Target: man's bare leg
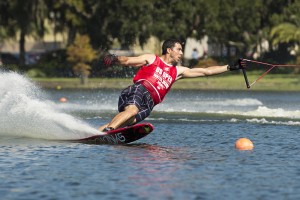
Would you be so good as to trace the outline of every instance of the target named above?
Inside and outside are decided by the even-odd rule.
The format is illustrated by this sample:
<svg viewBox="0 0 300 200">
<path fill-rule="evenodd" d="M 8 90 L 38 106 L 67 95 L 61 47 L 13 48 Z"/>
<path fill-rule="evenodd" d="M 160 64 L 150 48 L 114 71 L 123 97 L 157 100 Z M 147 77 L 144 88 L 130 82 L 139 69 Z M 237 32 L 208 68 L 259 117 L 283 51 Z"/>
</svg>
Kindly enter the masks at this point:
<svg viewBox="0 0 300 200">
<path fill-rule="evenodd" d="M 106 123 L 108 124 L 103 125 L 98 128 L 99 131 L 103 131 L 105 127 L 106 128 L 107 127 L 109 123 Z"/>
<path fill-rule="evenodd" d="M 135 123 L 135 116 L 139 111 L 139 110 L 136 105 L 128 105 L 123 112 L 118 113 L 112 120 L 111 122 L 102 126 L 98 128 L 98 130 L 103 131 L 103 129 L 107 127 L 111 127 L 115 129 Z"/>
</svg>

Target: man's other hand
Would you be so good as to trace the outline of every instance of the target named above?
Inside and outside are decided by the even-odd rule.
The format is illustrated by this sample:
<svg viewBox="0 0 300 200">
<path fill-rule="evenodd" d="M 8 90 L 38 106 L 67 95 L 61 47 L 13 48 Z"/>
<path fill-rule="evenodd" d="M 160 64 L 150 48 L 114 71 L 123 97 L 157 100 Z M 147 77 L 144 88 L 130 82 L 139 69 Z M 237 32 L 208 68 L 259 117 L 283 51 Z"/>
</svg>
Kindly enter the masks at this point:
<svg viewBox="0 0 300 200">
<path fill-rule="evenodd" d="M 242 58 L 239 58 L 234 64 L 230 64 L 229 63 L 228 68 L 230 71 L 237 70 L 244 68 L 245 68 L 245 63 Z"/>
<path fill-rule="evenodd" d="M 106 66 L 104 67 L 109 67 L 118 61 L 118 56 L 114 54 L 109 54 L 105 56 L 103 60 L 104 65 Z"/>
</svg>

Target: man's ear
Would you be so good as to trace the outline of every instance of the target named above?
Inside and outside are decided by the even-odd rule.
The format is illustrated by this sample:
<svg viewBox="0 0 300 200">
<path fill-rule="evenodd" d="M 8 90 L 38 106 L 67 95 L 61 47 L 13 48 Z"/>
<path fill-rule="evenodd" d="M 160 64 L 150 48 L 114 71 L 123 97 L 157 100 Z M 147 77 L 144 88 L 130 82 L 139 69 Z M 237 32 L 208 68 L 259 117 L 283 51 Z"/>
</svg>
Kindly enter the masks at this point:
<svg viewBox="0 0 300 200">
<path fill-rule="evenodd" d="M 169 55 L 172 49 L 171 48 L 167 48 L 167 52 Z"/>
</svg>

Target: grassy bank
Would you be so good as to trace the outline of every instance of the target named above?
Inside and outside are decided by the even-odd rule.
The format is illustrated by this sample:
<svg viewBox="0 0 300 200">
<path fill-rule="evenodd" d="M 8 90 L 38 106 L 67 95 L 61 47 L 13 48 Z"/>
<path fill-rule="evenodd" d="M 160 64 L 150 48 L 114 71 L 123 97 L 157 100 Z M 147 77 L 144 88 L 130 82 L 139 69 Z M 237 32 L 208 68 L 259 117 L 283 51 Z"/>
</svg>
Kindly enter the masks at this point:
<svg viewBox="0 0 300 200">
<path fill-rule="evenodd" d="M 190 79 L 183 79 L 178 81 L 173 85 L 173 89 L 183 89 L 206 90 L 246 90 L 244 79 L 242 74 L 230 74 L 222 75 L 223 74 L 215 76 L 205 77 Z M 55 89 L 59 88 L 66 89 L 102 89 L 106 88 L 117 89 L 121 89 L 132 83 L 132 80 L 127 78 L 90 78 L 88 84 L 84 85 L 80 85 L 80 80 L 76 78 L 36 78 L 32 80 L 42 87 L 45 88 L 51 88 Z M 284 74 L 269 74 L 266 76 L 257 83 L 251 87 L 251 90 L 288 91 L 300 91 L 300 75 Z M 249 82 L 253 82 L 253 81 L 260 76 L 256 74 L 248 74 Z"/>
</svg>

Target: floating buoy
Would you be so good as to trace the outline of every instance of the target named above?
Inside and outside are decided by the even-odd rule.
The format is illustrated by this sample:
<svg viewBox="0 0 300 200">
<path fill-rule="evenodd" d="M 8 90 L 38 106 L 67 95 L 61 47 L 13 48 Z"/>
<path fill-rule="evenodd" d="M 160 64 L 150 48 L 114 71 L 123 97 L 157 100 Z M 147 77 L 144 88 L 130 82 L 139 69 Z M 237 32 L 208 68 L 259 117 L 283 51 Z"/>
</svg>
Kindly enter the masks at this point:
<svg viewBox="0 0 300 200">
<path fill-rule="evenodd" d="M 59 101 L 63 103 L 67 102 L 67 99 L 64 97 L 60 98 Z"/>
<path fill-rule="evenodd" d="M 252 150 L 254 147 L 253 143 L 252 142 L 252 141 L 247 138 L 241 138 L 237 140 L 235 144 L 235 148 L 239 150 Z"/>
</svg>

